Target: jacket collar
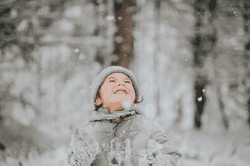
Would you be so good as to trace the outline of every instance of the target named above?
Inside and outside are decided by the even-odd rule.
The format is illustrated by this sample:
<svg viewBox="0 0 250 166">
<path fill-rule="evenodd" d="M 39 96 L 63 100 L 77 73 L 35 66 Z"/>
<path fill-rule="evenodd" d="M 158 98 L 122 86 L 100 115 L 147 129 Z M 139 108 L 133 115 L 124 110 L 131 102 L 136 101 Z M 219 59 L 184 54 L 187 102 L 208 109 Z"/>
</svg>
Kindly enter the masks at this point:
<svg viewBox="0 0 250 166">
<path fill-rule="evenodd" d="M 96 121 L 112 121 L 122 119 L 122 120 L 126 120 L 131 118 L 136 114 L 144 115 L 144 112 L 141 107 L 137 104 L 133 104 L 131 107 L 124 109 L 120 111 L 113 111 L 111 114 L 107 108 L 99 108 L 98 111 L 92 111 L 89 117 L 89 121 L 91 122 Z"/>
</svg>

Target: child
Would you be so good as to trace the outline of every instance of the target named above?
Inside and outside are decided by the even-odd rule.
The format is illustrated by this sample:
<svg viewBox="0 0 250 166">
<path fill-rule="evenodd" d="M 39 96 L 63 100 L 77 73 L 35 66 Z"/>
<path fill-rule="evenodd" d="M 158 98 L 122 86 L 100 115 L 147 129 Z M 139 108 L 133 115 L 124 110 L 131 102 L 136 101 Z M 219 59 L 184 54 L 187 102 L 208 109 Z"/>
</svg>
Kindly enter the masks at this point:
<svg viewBox="0 0 250 166">
<path fill-rule="evenodd" d="M 112 66 L 103 70 L 94 80 L 91 86 L 91 90 L 92 102 L 96 109 L 90 114 L 89 122 L 78 131 L 77 129 L 73 129 L 72 138 L 69 150 L 69 164 L 72 166 L 81 166 L 85 165 L 98 166 L 110 166 L 108 165 L 131 166 L 148 165 L 150 164 L 161 165 L 159 159 L 168 159 L 168 161 L 162 161 L 162 166 L 168 162 L 172 165 L 177 165 L 177 159 L 181 157 L 181 155 L 174 146 L 165 133 L 163 129 L 158 122 L 144 116 L 143 111 L 137 104 L 143 101 L 143 99 L 141 95 L 133 72 L 125 68 L 117 66 Z"/>
</svg>

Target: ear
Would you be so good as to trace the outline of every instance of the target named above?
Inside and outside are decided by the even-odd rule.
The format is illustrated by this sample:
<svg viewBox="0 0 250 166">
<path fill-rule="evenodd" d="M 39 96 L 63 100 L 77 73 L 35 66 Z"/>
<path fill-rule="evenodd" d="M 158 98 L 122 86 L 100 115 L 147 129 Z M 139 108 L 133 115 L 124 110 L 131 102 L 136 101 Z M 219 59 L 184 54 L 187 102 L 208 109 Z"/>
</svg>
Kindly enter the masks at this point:
<svg viewBox="0 0 250 166">
<path fill-rule="evenodd" d="M 99 96 L 97 99 L 96 97 L 95 105 L 98 106 L 102 104 L 103 103 L 101 99 L 100 98 Z"/>
</svg>

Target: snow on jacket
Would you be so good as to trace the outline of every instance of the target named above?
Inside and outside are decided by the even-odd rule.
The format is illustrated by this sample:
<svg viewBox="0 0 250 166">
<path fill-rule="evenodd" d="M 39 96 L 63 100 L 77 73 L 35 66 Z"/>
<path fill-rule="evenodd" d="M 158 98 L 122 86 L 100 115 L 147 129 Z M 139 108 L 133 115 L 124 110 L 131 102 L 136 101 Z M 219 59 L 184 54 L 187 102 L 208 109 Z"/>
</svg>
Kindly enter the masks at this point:
<svg viewBox="0 0 250 166">
<path fill-rule="evenodd" d="M 173 144 L 168 138 L 160 124 L 154 120 L 146 117 L 141 109 L 135 104 L 133 108 L 121 111 L 116 111 L 110 114 L 108 109 L 104 108 L 99 108 L 99 110 L 92 112 L 89 118 L 89 122 L 83 127 L 79 129 L 78 138 L 76 138 L 78 134 L 73 134 L 69 150 L 69 164 L 73 166 L 79 165 L 80 166 L 86 165 L 97 166 L 109 166 L 113 165 L 126 166 L 139 166 L 139 157 L 138 152 L 143 149 L 147 149 L 147 147 L 149 140 L 155 140 L 157 143 L 162 145 L 161 152 L 164 154 L 168 154 L 175 159 L 181 156 L 181 155 Z M 120 123 L 111 123 L 112 119 L 118 119 L 118 118 L 122 119 Z"/>
</svg>

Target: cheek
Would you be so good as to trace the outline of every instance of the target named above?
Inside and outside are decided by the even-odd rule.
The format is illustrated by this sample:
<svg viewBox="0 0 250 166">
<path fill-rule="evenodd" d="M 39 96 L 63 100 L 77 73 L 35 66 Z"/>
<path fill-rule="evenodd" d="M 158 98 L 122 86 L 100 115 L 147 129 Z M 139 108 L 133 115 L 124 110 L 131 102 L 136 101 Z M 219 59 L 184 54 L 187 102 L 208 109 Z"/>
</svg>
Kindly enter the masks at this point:
<svg viewBox="0 0 250 166">
<path fill-rule="evenodd" d="M 133 87 L 130 87 L 130 93 L 131 91 L 130 96 L 133 101 L 134 101 L 136 96 L 135 97 L 135 92 Z"/>
<path fill-rule="evenodd" d="M 135 98 L 135 93 L 133 93 L 133 95 L 132 93 L 130 97 L 132 101 L 130 102 L 134 102 L 134 101 L 136 97 Z"/>
<path fill-rule="evenodd" d="M 112 94 L 112 88 L 109 86 L 105 86 L 107 87 L 103 87 L 101 90 L 101 96 L 103 99 L 106 98 L 110 98 Z"/>
</svg>

